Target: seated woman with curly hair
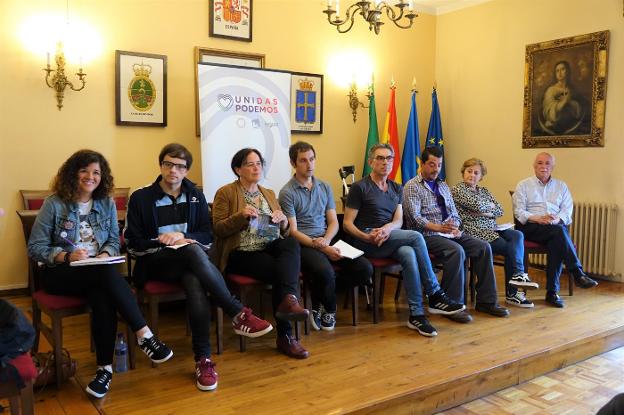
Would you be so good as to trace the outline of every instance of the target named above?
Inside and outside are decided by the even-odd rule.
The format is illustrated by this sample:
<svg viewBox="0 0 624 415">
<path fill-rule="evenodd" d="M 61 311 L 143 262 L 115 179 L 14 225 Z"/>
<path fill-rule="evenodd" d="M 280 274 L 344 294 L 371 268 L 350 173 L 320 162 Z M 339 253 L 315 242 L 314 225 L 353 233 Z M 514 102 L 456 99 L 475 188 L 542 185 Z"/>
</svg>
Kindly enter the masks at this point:
<svg viewBox="0 0 624 415">
<path fill-rule="evenodd" d="M 112 366 L 117 326 L 117 312 L 121 315 L 136 334 L 139 347 L 156 363 L 166 362 L 174 353 L 153 334 L 147 325 L 129 285 L 113 265 L 99 265 L 71 267 L 70 263 L 92 257 L 105 257 L 119 255 L 120 243 L 116 207 L 111 195 L 114 185 L 109 164 L 101 154 L 90 150 L 80 150 L 73 154 L 60 168 L 51 185 L 54 194 L 46 198 L 34 224 L 28 244 L 28 253 L 31 258 L 44 264 L 42 283 L 46 292 L 56 295 L 67 295 L 85 297 L 92 311 L 92 335 L 95 343 L 97 366 L 95 377 L 87 386 L 86 392 L 100 399 L 108 392 L 112 376 Z"/>
</svg>

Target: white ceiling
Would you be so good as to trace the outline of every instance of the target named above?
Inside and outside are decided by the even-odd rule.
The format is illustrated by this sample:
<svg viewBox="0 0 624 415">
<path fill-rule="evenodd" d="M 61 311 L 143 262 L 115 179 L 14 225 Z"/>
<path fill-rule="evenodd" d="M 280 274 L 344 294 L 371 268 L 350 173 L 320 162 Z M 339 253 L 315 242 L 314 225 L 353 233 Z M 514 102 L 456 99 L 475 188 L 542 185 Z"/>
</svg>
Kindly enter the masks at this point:
<svg viewBox="0 0 624 415">
<path fill-rule="evenodd" d="M 414 3 L 416 7 L 417 11 L 424 12 L 429 14 L 438 15 L 477 5 L 483 3 L 493 0 L 415 0 Z"/>
</svg>

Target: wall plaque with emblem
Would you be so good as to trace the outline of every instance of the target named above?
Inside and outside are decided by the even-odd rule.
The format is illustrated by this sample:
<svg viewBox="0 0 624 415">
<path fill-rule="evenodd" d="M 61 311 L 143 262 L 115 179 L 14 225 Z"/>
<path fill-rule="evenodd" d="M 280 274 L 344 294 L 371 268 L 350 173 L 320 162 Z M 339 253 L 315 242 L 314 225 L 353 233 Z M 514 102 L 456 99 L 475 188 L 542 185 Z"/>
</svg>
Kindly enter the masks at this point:
<svg viewBox="0 0 624 415">
<path fill-rule="evenodd" d="M 131 52 L 116 50 L 116 125 L 145 126 L 167 126 L 167 57 L 163 55 Z"/>
<path fill-rule="evenodd" d="M 291 83 L 291 133 L 301 133 L 322 134 L 323 126 L 323 75 L 297 72 L 292 72 Z"/>
</svg>

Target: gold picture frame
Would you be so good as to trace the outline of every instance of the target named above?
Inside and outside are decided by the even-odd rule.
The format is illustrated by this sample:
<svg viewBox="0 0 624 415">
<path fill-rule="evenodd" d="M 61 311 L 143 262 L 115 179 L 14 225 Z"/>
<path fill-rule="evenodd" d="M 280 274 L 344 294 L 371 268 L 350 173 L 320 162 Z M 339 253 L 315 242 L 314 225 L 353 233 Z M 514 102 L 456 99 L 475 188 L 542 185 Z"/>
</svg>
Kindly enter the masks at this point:
<svg viewBox="0 0 624 415">
<path fill-rule="evenodd" d="M 195 79 L 195 102 L 196 110 L 195 114 L 196 124 L 196 136 L 200 137 L 199 102 L 198 77 L 198 64 L 203 63 L 236 66 L 252 68 L 265 68 L 265 55 L 263 54 L 241 52 L 207 48 L 199 47 L 195 47 L 195 59 L 194 63 Z"/>
<path fill-rule="evenodd" d="M 526 45 L 525 68 L 523 128 L 522 148 L 549 147 L 604 147 L 604 133 L 609 30 Z"/>
</svg>

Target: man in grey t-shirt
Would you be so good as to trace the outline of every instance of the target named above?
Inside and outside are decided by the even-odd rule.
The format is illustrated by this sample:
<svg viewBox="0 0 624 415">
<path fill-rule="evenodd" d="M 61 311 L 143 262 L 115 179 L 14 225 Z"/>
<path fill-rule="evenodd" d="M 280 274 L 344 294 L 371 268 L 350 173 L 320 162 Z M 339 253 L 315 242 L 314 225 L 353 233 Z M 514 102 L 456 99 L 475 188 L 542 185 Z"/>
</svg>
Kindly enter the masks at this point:
<svg viewBox="0 0 624 415">
<path fill-rule="evenodd" d="M 335 326 L 336 305 L 334 264 L 338 265 L 341 274 L 348 278 L 350 285 L 360 285 L 370 280 L 373 272 L 370 262 L 363 257 L 352 259 L 342 257 L 338 248 L 330 245 L 339 228 L 333 194 L 328 184 L 314 177 L 314 173 L 316 157 L 314 148 L 310 144 L 303 142 L 297 142 L 290 147 L 289 152 L 291 164 L 295 170 L 295 176 L 280 190 L 279 201 L 283 211 L 288 219 L 292 236 L 298 240 L 301 246 L 301 267 L 304 273 L 311 278 L 312 303 L 311 324 L 315 330 L 333 330 Z"/>
<path fill-rule="evenodd" d="M 434 274 L 423 236 L 419 232 L 401 229 L 403 222 L 402 197 L 402 187 L 388 178 L 393 165 L 394 149 L 388 144 L 375 144 L 369 151 L 368 158 L 372 171 L 370 175 L 353 184 L 347 199 L 343 225 L 346 232 L 353 236 L 353 246 L 364 251 L 367 256 L 375 258 L 393 258 L 401 264 L 403 278 L 410 313 L 407 326 L 424 336 L 433 337 L 438 333 L 425 316 L 423 303 L 422 286 L 429 299 L 428 311 L 433 314 L 452 315 L 464 310 L 465 306 L 450 299 L 440 287 Z"/>
</svg>

